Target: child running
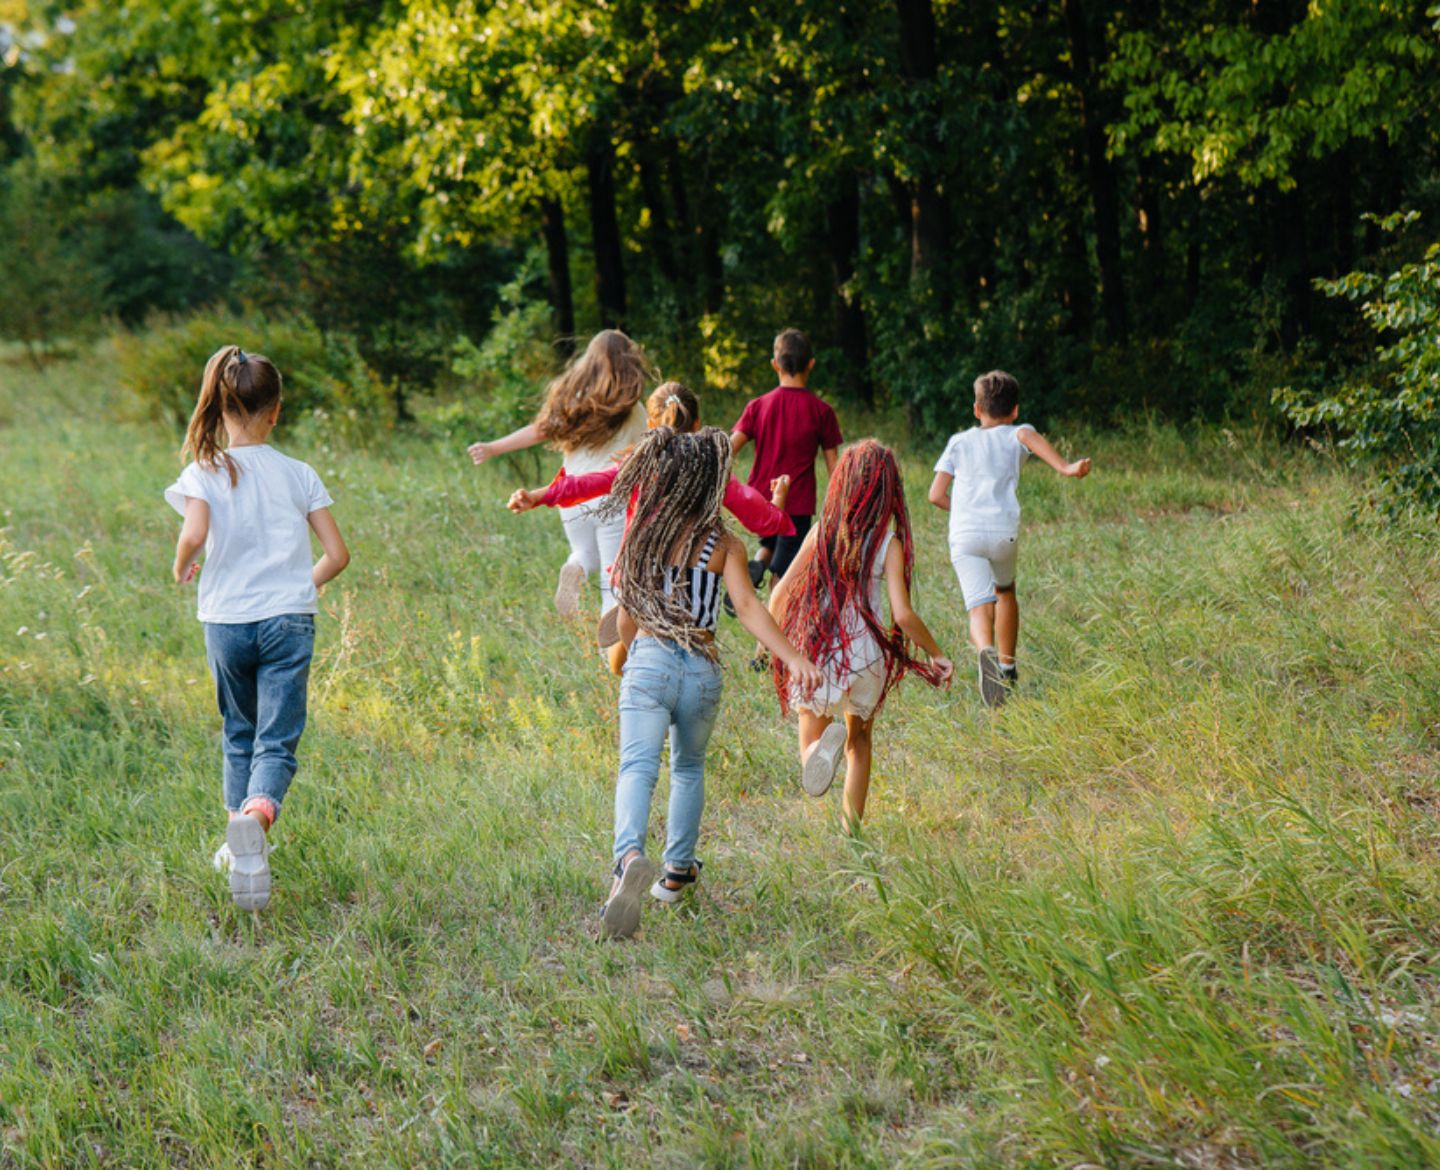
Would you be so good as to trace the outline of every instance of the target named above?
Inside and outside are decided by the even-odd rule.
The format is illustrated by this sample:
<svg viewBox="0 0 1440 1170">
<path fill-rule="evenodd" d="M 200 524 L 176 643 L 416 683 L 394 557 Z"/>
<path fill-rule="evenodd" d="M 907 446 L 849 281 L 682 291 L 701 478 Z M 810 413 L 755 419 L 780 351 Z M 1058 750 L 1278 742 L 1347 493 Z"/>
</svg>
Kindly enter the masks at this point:
<svg viewBox="0 0 1440 1170">
<path fill-rule="evenodd" d="M 677 902 L 698 877 L 702 866 L 696 855 L 704 796 L 705 753 L 718 711 L 723 683 L 715 637 L 722 582 L 733 598 L 740 623 L 782 660 L 800 688 L 813 688 L 821 682 L 820 672 L 784 638 L 750 585 L 743 543 L 725 531 L 720 512 L 730 471 L 731 449 L 725 432 L 713 427 L 689 434 L 664 425 L 649 432 L 619 470 L 612 491 L 599 507 L 603 516 L 634 514 L 615 565 L 615 586 L 621 606 L 621 633 L 631 648 L 619 691 L 620 763 L 616 786 L 613 883 L 601 916 L 604 937 L 627 938 L 638 928 L 643 891 L 664 903 Z M 667 736 L 670 742 L 670 789 L 663 871 L 658 877 L 644 853 L 651 801 Z"/>
<path fill-rule="evenodd" d="M 200 573 L 199 552 L 206 552 L 198 593 L 198 609 L 223 728 L 223 797 L 229 816 L 225 842 L 214 856 L 217 869 L 229 869 L 232 898 L 241 910 L 261 910 L 268 904 L 271 883 L 267 839 L 297 768 L 295 751 L 306 723 L 308 677 L 314 642 L 317 589 L 345 569 L 350 555 L 328 507 L 333 503 L 315 470 L 267 445 L 281 409 L 281 374 L 267 358 L 226 345 L 209 359 L 182 453 L 194 457 L 164 497 L 184 517 L 173 568 L 176 583 L 189 583 Z M 309 534 L 313 531 L 324 553 L 312 567 Z"/>
<path fill-rule="evenodd" d="M 731 433 L 732 451 L 737 454 L 752 440 L 756 451 L 748 482 L 752 488 L 764 491 L 774 479 L 788 475 L 791 485 L 787 504 L 795 534 L 766 536 L 750 568 L 751 580 L 758 589 L 767 567 L 776 579 L 784 576 L 811 524 L 816 507 L 817 489 L 814 465 L 817 454 L 823 454 L 828 473 L 833 474 L 842 437 L 834 409 L 807 387 L 815 362 L 810 340 L 798 329 L 785 329 L 775 338 L 771 364 L 779 377 L 778 387 L 748 402 Z"/>
<path fill-rule="evenodd" d="M 802 785 L 813 796 L 823 795 L 833 783 L 842 757 L 847 761 L 841 823 L 852 831 L 863 817 L 870 781 L 873 723 L 889 691 L 909 671 L 935 686 L 947 685 L 954 668 L 910 602 L 914 555 L 912 534 L 898 465 L 892 452 L 874 440 L 865 440 L 846 450 L 831 480 L 818 526 L 809 532 L 788 572 L 775 587 L 770 605 L 788 639 L 821 667 L 824 684 L 808 696 L 779 663 L 774 674 L 783 712 L 792 705 L 798 711 Z M 911 642 L 925 651 L 930 661 L 921 664 L 912 654 Z M 882 621 L 882 592 L 889 600 L 891 621 Z M 843 714 L 845 724 L 831 722 Z"/>
<path fill-rule="evenodd" d="M 581 475 L 608 467 L 616 451 L 631 446 L 645 431 L 645 417 L 639 402 L 654 373 L 643 350 L 619 330 L 603 330 L 550 384 L 536 421 L 500 439 L 472 444 L 467 451 L 477 466 L 496 456 L 549 442 L 561 449 L 567 475 Z M 580 588 L 587 576 L 599 572 L 602 614 L 614 605 L 607 569 L 612 564 L 623 535 L 623 517 L 601 522 L 595 506 L 579 504 L 561 509 L 561 519 L 572 551 L 560 572 L 555 598 L 556 611 L 568 618 L 577 615 Z"/>
<path fill-rule="evenodd" d="M 794 526 L 785 509 L 790 482 L 788 475 L 772 480 L 770 501 L 731 475 L 726 483 L 724 505 L 747 530 L 761 536 L 794 534 Z M 568 475 L 563 468 L 547 489 L 516 489 L 506 506 L 517 515 L 539 506 L 564 506 L 582 503 L 609 493 L 620 470 L 620 460 L 629 453 L 623 451 L 609 468 L 584 475 Z M 697 396 L 685 385 L 673 381 L 662 384 L 650 395 L 646 405 L 648 429 L 666 425 L 682 432 L 696 432 L 701 426 L 700 408 Z M 619 641 L 615 620 L 618 611 L 612 609 L 601 618 L 600 645 L 609 649 L 611 669 L 618 674 L 625 658 L 625 646 Z"/>
<path fill-rule="evenodd" d="M 978 682 L 983 703 L 992 708 L 1000 706 L 1019 679 L 1016 657 L 1019 623 L 1015 580 L 1020 508 L 1016 492 L 1021 468 L 1032 453 L 1066 477 L 1083 478 L 1092 470 L 1089 457 L 1068 463 L 1030 424 L 1017 424 L 1019 388 L 1015 377 L 997 369 L 975 380 L 974 414 L 980 425 L 952 436 L 934 469 L 936 474 L 928 495 L 931 503 L 950 512 L 949 537 L 950 553 L 969 615 L 970 637 L 978 653 Z"/>
</svg>

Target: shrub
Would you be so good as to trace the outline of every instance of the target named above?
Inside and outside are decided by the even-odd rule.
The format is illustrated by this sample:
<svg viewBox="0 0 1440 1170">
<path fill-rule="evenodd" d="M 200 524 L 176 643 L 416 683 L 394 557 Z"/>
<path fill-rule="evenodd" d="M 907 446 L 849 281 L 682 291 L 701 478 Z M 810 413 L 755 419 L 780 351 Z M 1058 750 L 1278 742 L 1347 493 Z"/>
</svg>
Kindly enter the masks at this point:
<svg viewBox="0 0 1440 1170">
<path fill-rule="evenodd" d="M 1378 472 L 1379 491 L 1373 503 L 1389 515 L 1414 507 L 1440 514 L 1440 244 L 1430 244 L 1420 261 L 1406 264 L 1387 275 L 1357 271 L 1335 280 L 1319 280 L 1315 285 L 1328 296 L 1361 302 L 1361 314 L 1383 341 L 1364 377 L 1329 395 L 1308 394 L 1287 386 L 1275 391 L 1275 402 L 1297 427 L 1328 429 L 1337 438 L 1337 447 L 1352 466 Z M 1374 220 L 1391 235 L 1419 220 L 1414 212 Z"/>
<path fill-rule="evenodd" d="M 163 321 L 142 332 L 122 335 L 117 342 L 121 382 L 145 413 L 183 426 L 193 410 L 203 370 L 210 356 L 223 345 L 234 344 L 272 358 L 284 377 L 285 419 L 291 423 L 304 420 L 347 439 L 362 439 L 394 424 L 393 392 L 361 361 L 351 340 L 339 334 L 323 334 L 306 319 L 203 313 L 188 317 Z"/>
</svg>

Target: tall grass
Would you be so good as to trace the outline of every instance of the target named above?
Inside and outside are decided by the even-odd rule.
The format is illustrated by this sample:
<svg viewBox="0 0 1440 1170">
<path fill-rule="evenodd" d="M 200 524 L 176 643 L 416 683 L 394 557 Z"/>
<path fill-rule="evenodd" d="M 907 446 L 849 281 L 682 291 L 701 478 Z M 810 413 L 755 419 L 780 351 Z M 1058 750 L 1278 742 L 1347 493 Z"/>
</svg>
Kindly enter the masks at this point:
<svg viewBox="0 0 1440 1170">
<path fill-rule="evenodd" d="M 614 688 L 585 632 L 557 623 L 548 601 L 564 543 L 554 517 L 504 514 L 511 478 L 436 442 L 404 436 L 379 452 L 288 446 L 324 476 L 356 557 L 325 597 L 302 767 L 278 827 L 273 908 L 257 918 L 236 912 L 208 859 L 221 834 L 216 716 L 191 597 L 167 583 L 176 521 L 158 495 L 176 472 L 176 435 L 110 421 L 104 357 L 38 374 L 0 365 L 0 1165 L 29 1166 L 1186 1166 L 1415 1166 L 1440 1162 L 1436 998 L 1440 571 L 1430 534 L 1353 524 L 1350 480 L 1305 455 L 1218 431 L 1059 436 L 1096 457 L 1096 474 L 1076 485 L 1031 469 L 1023 482 L 1021 697 L 991 720 L 964 679 L 946 695 L 906 683 L 878 726 L 875 791 L 863 841 L 840 837 L 835 806 L 799 794 L 792 737 L 733 624 L 722 630 L 728 686 L 711 753 L 700 897 L 676 912 L 650 911 L 633 945 L 599 945 L 592 924 L 605 884 L 615 750 Z M 945 556 L 943 518 L 922 503 L 933 451 L 903 449 L 919 544 L 917 604 L 947 649 L 963 648 L 964 616 Z"/>
</svg>

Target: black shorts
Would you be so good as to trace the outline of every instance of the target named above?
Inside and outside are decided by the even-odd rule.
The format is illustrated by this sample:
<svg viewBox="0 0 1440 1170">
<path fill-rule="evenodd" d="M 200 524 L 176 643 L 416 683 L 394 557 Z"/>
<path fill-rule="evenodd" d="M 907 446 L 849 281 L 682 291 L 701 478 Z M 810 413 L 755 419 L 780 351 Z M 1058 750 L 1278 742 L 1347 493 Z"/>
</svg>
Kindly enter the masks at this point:
<svg viewBox="0 0 1440 1170">
<path fill-rule="evenodd" d="M 770 572 L 778 579 L 783 576 L 799 550 L 812 524 L 813 519 L 812 515 L 801 515 L 789 514 L 795 529 L 794 536 L 780 535 L 762 537 L 760 541 L 761 546 L 772 551 L 772 555 L 769 565 Z"/>
</svg>

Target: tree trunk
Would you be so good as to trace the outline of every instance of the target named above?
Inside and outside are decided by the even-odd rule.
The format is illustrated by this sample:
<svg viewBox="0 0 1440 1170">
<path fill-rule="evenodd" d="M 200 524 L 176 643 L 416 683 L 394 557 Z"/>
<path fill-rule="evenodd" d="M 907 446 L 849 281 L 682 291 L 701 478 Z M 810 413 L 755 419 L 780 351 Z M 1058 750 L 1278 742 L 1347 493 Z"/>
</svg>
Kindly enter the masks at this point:
<svg viewBox="0 0 1440 1170">
<path fill-rule="evenodd" d="M 949 252 L 950 223 L 948 205 L 935 175 L 922 175 L 906 187 L 911 245 L 911 278 L 916 280 L 932 272 L 943 263 Z M 895 0 L 899 27 L 899 62 L 902 78 L 918 87 L 932 85 L 938 74 L 937 48 L 938 34 L 932 0 Z M 920 133 L 928 133 L 929 127 L 922 122 Z M 947 292 L 942 286 L 936 291 Z"/>
<path fill-rule="evenodd" d="M 548 293 L 556 336 L 555 347 L 563 357 L 568 357 L 574 352 L 575 338 L 575 326 L 572 285 L 569 266 L 568 237 L 562 204 L 556 199 L 547 197 L 541 201 L 540 207 L 543 232 L 546 248 Z"/>
<path fill-rule="evenodd" d="M 586 158 L 590 215 L 595 265 L 596 293 L 602 328 L 622 328 L 626 313 L 626 300 L 622 244 L 618 223 L 614 172 L 615 151 L 607 129 L 599 128 L 594 133 Z"/>
<path fill-rule="evenodd" d="M 855 176 L 845 176 L 841 191 L 826 208 L 827 240 L 831 268 L 835 333 L 845 360 L 847 389 L 867 407 L 874 404 L 874 389 L 868 366 L 868 341 L 865 315 L 858 293 L 845 288 L 854 277 L 861 247 L 859 186 Z"/>
<path fill-rule="evenodd" d="M 1073 76 L 1079 98 L 1082 128 L 1095 223 L 1097 258 L 1100 270 L 1102 310 L 1109 339 L 1114 343 L 1127 340 L 1129 325 L 1124 288 L 1119 217 L 1119 205 L 1114 174 L 1106 155 L 1105 126 L 1098 105 L 1098 95 L 1092 70 L 1089 33 L 1082 0 L 1062 0 Z"/>
</svg>

